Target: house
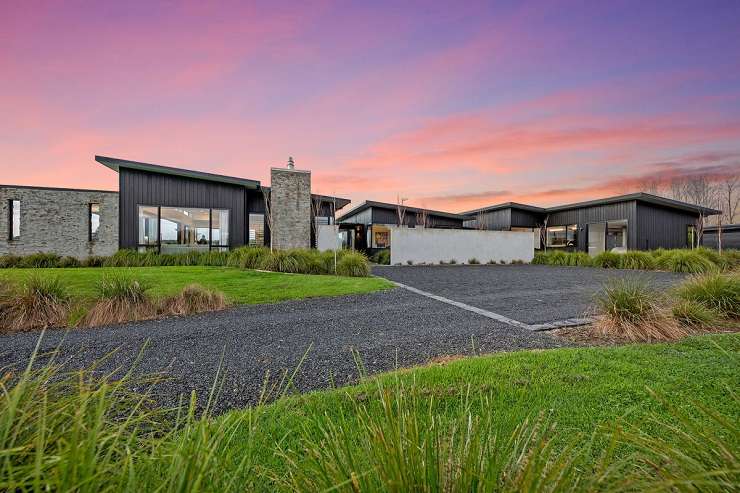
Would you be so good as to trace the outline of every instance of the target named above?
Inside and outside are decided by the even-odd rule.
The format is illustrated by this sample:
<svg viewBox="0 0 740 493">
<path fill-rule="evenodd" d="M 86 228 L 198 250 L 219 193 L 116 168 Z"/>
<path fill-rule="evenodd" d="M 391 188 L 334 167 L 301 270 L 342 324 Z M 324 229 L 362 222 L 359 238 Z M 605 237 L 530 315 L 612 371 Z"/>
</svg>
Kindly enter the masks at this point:
<svg viewBox="0 0 740 493">
<path fill-rule="evenodd" d="M 39 252 L 50 252 L 82 258 L 92 255 L 109 255 L 121 248 L 170 253 L 189 251 L 221 251 L 245 245 L 272 245 L 279 249 L 311 247 L 315 240 L 315 225 L 332 223 L 336 211 L 350 203 L 348 199 L 311 194 L 311 172 L 295 169 L 291 161 L 287 168 L 271 168 L 271 187 L 262 186 L 259 181 L 97 155 L 95 161 L 119 174 L 119 191 L 110 191 L 0 185 L 0 254 L 24 255 Z"/>
<path fill-rule="evenodd" d="M 740 249 L 740 224 L 729 224 L 721 226 L 721 243 L 723 249 Z M 706 226 L 703 231 L 702 240 L 702 245 L 707 247 L 716 249 L 719 247 L 720 233 L 718 226 Z"/>
<path fill-rule="evenodd" d="M 352 248 L 372 254 L 390 247 L 390 231 L 388 227 L 402 224 L 410 228 L 419 227 L 454 229 L 463 229 L 466 217 L 459 214 L 374 201 L 365 201 L 337 218 L 337 222 L 342 246 L 346 248 Z"/>
<path fill-rule="evenodd" d="M 659 248 L 681 248 L 698 246 L 697 226 L 709 216 L 718 215 L 720 211 L 640 192 L 584 202 L 544 208 L 510 202 L 464 212 L 466 227 L 482 229 L 542 232 L 539 245 L 545 244 L 546 248 L 561 248 L 566 250 L 581 251 L 594 255 L 606 250 L 620 252 L 631 250 L 647 250 Z"/>
</svg>

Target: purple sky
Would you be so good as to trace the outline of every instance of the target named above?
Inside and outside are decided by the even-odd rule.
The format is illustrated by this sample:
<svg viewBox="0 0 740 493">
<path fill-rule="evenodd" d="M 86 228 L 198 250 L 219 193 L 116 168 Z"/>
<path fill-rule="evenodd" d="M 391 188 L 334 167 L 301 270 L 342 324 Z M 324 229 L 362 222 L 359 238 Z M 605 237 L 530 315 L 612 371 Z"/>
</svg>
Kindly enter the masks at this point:
<svg viewBox="0 0 740 493">
<path fill-rule="evenodd" d="M 669 2 L 451 2 L 447 3 L 411 2 L 232 3 L 72 2 L 3 2 L 0 11 L 0 183 L 117 189 L 116 174 L 92 161 L 99 154 L 269 181 L 268 170 L 294 156 L 298 167 L 313 170 L 314 191 L 353 198 L 394 201 L 399 193 L 415 205 L 458 211 L 509 199 L 547 205 L 631 191 L 643 176 L 671 177 L 697 173 L 719 176 L 740 171 L 740 1 Z"/>
</svg>

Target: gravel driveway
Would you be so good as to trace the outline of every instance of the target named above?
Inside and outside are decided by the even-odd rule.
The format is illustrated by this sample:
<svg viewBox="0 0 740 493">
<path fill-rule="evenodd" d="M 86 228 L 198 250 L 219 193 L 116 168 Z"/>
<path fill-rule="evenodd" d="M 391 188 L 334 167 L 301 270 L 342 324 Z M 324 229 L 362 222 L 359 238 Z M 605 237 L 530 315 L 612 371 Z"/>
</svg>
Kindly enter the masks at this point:
<svg viewBox="0 0 740 493">
<path fill-rule="evenodd" d="M 593 301 L 594 296 L 609 279 L 625 277 L 642 279 L 659 289 L 668 288 L 683 279 L 684 275 L 675 273 L 591 268 L 585 267 L 560 267 L 540 265 L 448 265 L 444 266 L 377 266 L 372 270 L 374 274 L 456 301 L 494 312 L 527 324 L 537 324 L 583 316 Z"/>
<path fill-rule="evenodd" d="M 129 368 L 144 344 L 149 343 L 137 370 L 141 373 L 164 372 L 170 379 L 157 387 L 158 397 L 164 404 L 175 404 L 181 394 L 195 390 L 205 400 L 223 354 L 227 374 L 218 410 L 244 406 L 256 401 L 266 371 L 276 376 L 286 369 L 294 369 L 306 351 L 311 348 L 296 380 L 297 391 L 306 391 L 349 383 L 356 380 L 357 372 L 351 349 L 359 351 L 369 374 L 425 363 L 436 357 L 463 354 L 479 353 L 562 346 L 566 344 L 545 334 L 510 326 L 401 289 L 371 294 L 287 302 L 277 304 L 244 306 L 224 311 L 190 317 L 174 318 L 102 328 L 69 331 L 55 330 L 48 332 L 42 344 L 43 351 L 51 351 L 59 346 L 59 358 L 71 368 L 86 367 L 111 351 L 118 350 L 101 369 Z M 38 332 L 0 336 L 0 368 L 25 363 L 37 340 Z"/>
</svg>

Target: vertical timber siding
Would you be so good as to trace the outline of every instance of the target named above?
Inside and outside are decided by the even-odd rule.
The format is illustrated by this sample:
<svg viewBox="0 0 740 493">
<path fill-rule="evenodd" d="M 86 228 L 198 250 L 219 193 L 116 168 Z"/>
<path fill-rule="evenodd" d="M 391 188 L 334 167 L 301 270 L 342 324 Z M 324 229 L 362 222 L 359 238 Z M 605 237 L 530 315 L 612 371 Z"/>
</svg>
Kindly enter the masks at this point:
<svg viewBox="0 0 740 493">
<path fill-rule="evenodd" d="M 562 226 L 574 224 L 578 225 L 577 249 L 581 251 L 587 251 L 587 223 L 602 223 L 607 221 L 628 220 L 628 228 L 627 235 L 628 249 L 637 249 L 638 237 L 637 206 L 636 201 L 627 201 L 617 203 L 575 208 L 557 211 L 549 214 L 548 226 Z"/>
<path fill-rule="evenodd" d="M 229 224 L 230 244 L 232 248 L 243 245 L 246 241 L 247 227 L 247 189 L 242 186 L 164 174 L 122 168 L 119 173 L 120 193 L 120 248 L 136 248 L 138 241 L 138 205 L 177 207 L 208 208 L 230 209 Z"/>
<path fill-rule="evenodd" d="M 684 211 L 660 207 L 656 205 L 639 202 L 637 206 L 637 236 L 639 244 L 631 247 L 643 250 L 661 248 L 687 248 L 687 226 L 696 224 L 699 215 Z"/>
</svg>

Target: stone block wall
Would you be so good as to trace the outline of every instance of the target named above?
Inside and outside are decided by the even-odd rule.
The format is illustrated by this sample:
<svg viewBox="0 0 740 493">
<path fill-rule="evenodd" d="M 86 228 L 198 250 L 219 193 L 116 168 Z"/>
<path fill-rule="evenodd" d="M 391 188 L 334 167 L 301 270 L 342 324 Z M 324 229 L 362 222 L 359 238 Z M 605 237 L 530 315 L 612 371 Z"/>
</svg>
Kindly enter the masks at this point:
<svg viewBox="0 0 740 493">
<path fill-rule="evenodd" d="M 26 255 L 41 252 L 56 253 L 63 256 L 71 256 L 82 259 L 92 255 L 111 255 L 118 250 L 119 197 L 117 192 L 104 191 L 12 186 L 0 186 L 0 254 Z M 20 239 L 9 240 L 10 219 L 9 214 L 9 200 L 20 200 Z M 96 241 L 89 241 L 89 205 L 92 203 L 100 204 L 100 223 Z"/>
<path fill-rule="evenodd" d="M 311 248 L 311 175 L 309 171 L 305 171 L 283 168 L 271 168 L 271 175 L 270 210 L 272 217 L 272 226 L 271 235 L 273 248 L 279 249 L 302 248 Z"/>
</svg>

